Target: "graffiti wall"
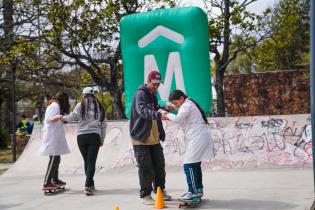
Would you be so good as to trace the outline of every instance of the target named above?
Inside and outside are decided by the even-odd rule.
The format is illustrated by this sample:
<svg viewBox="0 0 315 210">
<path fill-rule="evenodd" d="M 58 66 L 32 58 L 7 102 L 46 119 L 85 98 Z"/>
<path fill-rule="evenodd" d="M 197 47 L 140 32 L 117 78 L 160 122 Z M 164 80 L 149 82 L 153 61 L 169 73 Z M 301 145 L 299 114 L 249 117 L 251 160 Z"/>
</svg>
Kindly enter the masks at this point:
<svg viewBox="0 0 315 210">
<path fill-rule="evenodd" d="M 290 167 L 307 167 L 311 166 L 312 158 L 312 149 L 311 122 L 310 115 L 284 115 L 280 116 L 262 116 L 246 117 L 224 118 L 209 118 L 209 128 L 211 131 L 211 139 L 209 139 L 214 145 L 215 159 L 204 163 L 204 168 L 211 170 L 215 170 L 231 168 L 251 168 Z M 164 125 L 166 133 L 166 139 L 163 145 L 166 162 L 167 166 L 181 166 L 184 154 L 185 156 L 186 144 L 181 127 L 166 121 Z M 113 167 L 122 167 L 135 164 L 132 147 L 130 143 L 129 149 L 120 152 L 116 159 L 113 163 Z"/>
<path fill-rule="evenodd" d="M 215 158 L 202 164 L 205 170 L 215 170 L 245 168 L 261 168 L 284 167 L 298 168 L 311 167 L 312 163 L 311 124 L 309 115 L 284 115 L 279 116 L 238 117 L 232 118 L 209 118 L 209 128 L 211 132 L 211 138 L 208 139 L 213 143 L 214 148 Z M 130 167 L 135 168 L 136 164 L 129 134 L 129 121 L 115 121 L 113 122 L 108 122 L 105 142 L 103 147 L 101 147 L 98 155 L 96 167 L 96 173 L 100 174 L 117 169 Z M 42 126 L 35 126 L 29 142 L 24 151 L 18 160 L 11 169 L 2 176 L 36 175 L 41 176 L 45 173 L 47 167 L 48 157 L 39 156 L 39 149 L 42 142 Z M 166 140 L 162 143 L 167 167 L 172 168 L 181 167 L 186 148 L 183 132 L 180 126 L 165 121 Z M 77 124 L 65 124 L 66 137 L 71 153 L 62 156 L 62 162 L 59 169 L 61 174 L 84 174 L 84 167 L 83 160 L 77 145 Z"/>
</svg>

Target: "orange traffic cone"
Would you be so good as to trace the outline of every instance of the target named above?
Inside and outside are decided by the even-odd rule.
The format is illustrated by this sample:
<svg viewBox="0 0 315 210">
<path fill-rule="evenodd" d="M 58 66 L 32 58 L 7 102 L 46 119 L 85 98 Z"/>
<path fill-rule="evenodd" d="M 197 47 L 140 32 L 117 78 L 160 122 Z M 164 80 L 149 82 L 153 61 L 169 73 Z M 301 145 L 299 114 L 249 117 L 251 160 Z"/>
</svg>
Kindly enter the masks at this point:
<svg viewBox="0 0 315 210">
<path fill-rule="evenodd" d="M 117 206 L 116 205 L 115 210 L 119 210 L 119 207 Z"/>
<path fill-rule="evenodd" d="M 166 208 L 167 206 L 165 204 L 163 194 L 160 187 L 158 187 L 157 190 L 155 202 L 155 206 L 154 207 L 158 209 Z"/>
</svg>

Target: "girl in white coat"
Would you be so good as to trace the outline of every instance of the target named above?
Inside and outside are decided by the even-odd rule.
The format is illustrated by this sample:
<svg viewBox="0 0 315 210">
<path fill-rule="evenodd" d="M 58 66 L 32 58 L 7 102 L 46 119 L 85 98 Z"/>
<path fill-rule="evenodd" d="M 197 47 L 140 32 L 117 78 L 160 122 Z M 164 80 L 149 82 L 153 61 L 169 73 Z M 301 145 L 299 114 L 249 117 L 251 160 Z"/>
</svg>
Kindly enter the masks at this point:
<svg viewBox="0 0 315 210">
<path fill-rule="evenodd" d="M 62 186 L 66 184 L 65 182 L 59 179 L 58 174 L 59 167 L 60 161 L 60 155 L 66 154 L 70 152 L 67 142 L 66 143 L 65 133 L 62 120 L 54 123 L 51 121 L 55 116 L 60 114 L 69 113 L 69 108 L 70 108 L 68 95 L 65 93 L 58 93 L 53 99 L 48 102 L 48 106 L 45 113 L 43 132 L 43 140 L 40 149 L 40 155 L 45 156 L 49 156 L 49 161 L 43 187 L 44 190 L 53 189 L 57 188 L 58 186 Z"/>
<path fill-rule="evenodd" d="M 84 166 L 86 177 L 84 193 L 88 195 L 92 195 L 95 191 L 94 178 L 96 166 L 96 162 L 100 146 L 102 146 L 104 141 L 106 131 L 106 127 L 105 108 L 97 98 L 92 87 L 87 87 L 83 89 L 83 98 L 80 103 L 77 104 L 74 109 L 70 114 L 65 116 L 61 115 L 57 115 L 52 121 L 56 121 L 60 120 L 69 122 L 74 121 L 79 121 L 79 125 L 77 133 L 77 139 L 78 145 L 84 161 Z"/>
<path fill-rule="evenodd" d="M 188 186 L 188 192 L 182 196 L 181 196 L 180 200 L 193 200 L 191 201 L 199 200 L 199 198 L 203 196 L 203 188 L 202 179 L 201 162 L 205 160 L 210 160 L 214 157 L 213 150 L 210 133 L 208 126 L 208 122 L 206 116 L 204 112 L 200 107 L 193 99 L 189 98 L 180 90 L 175 90 L 170 94 L 169 99 L 175 106 L 178 110 L 177 115 L 170 113 L 165 113 L 162 115 L 162 119 L 169 120 L 182 126 L 184 133 L 186 144 L 186 151 L 184 159 L 184 169 Z"/>
</svg>

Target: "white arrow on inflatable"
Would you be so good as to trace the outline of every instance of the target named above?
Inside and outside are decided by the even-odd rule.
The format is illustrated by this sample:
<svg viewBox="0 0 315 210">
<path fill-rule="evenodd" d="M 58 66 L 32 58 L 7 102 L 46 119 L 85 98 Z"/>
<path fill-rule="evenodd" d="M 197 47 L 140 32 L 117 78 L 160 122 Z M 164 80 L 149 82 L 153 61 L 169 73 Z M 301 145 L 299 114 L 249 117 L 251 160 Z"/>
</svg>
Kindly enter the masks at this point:
<svg viewBox="0 0 315 210">
<path fill-rule="evenodd" d="M 180 44 L 184 43 L 184 36 L 176 32 L 161 25 L 159 25 L 152 30 L 142 38 L 138 41 L 138 45 L 140 48 L 144 48 L 145 47 L 150 43 L 160 36 L 164 36 L 164 37 L 177 43 Z"/>
<path fill-rule="evenodd" d="M 169 56 L 168 58 L 165 76 L 164 83 L 161 83 L 158 91 L 159 91 L 160 96 L 163 101 L 167 101 L 170 93 L 171 83 L 172 85 L 173 75 L 175 79 L 176 88 L 181 90 L 186 93 L 183 74 L 182 69 L 181 61 L 179 52 L 169 52 Z M 160 36 L 163 36 L 168 39 L 176 43 L 180 44 L 184 43 L 184 36 L 178 33 L 163 26 L 159 25 L 151 31 L 138 41 L 138 47 L 143 48 Z M 147 79 L 147 76 L 151 70 L 155 70 L 159 71 L 157 63 L 155 58 L 153 54 L 148 54 L 150 55 L 145 55 L 144 60 L 144 83 Z"/>
</svg>

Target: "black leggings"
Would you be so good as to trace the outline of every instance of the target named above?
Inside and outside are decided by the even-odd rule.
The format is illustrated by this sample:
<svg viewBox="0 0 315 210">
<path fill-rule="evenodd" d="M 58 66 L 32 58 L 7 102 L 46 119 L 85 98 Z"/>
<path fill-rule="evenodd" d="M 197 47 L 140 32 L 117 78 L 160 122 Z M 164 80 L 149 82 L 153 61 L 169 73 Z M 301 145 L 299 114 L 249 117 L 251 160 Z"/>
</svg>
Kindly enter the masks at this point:
<svg viewBox="0 0 315 210">
<path fill-rule="evenodd" d="M 56 155 L 58 156 L 49 156 L 50 159 L 48 165 L 45 177 L 45 183 L 51 183 L 53 179 L 53 181 L 58 181 L 58 173 L 60 161 L 60 155 Z"/>
<path fill-rule="evenodd" d="M 101 142 L 100 137 L 100 135 L 95 133 L 91 133 L 89 134 L 82 134 L 77 136 L 77 140 L 79 148 L 80 151 L 84 160 L 84 166 L 86 177 L 85 187 L 89 187 L 94 186 L 94 180 L 95 168 L 97 157 Z"/>
</svg>

